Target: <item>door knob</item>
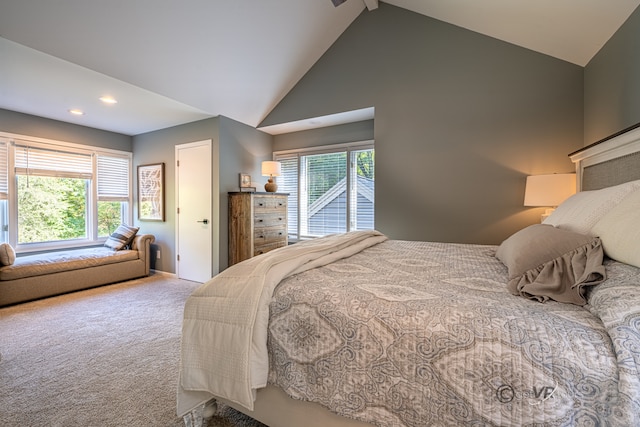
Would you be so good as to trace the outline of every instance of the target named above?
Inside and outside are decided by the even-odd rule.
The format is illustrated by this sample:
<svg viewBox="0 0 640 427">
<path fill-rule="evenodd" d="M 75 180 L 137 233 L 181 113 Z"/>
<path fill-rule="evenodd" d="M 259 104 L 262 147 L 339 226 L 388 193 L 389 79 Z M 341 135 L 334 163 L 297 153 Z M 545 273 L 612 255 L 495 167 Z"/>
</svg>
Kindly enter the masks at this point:
<svg viewBox="0 0 640 427">
<path fill-rule="evenodd" d="M 208 219 L 204 219 L 200 221 L 196 221 L 200 223 L 208 224 Z"/>
</svg>

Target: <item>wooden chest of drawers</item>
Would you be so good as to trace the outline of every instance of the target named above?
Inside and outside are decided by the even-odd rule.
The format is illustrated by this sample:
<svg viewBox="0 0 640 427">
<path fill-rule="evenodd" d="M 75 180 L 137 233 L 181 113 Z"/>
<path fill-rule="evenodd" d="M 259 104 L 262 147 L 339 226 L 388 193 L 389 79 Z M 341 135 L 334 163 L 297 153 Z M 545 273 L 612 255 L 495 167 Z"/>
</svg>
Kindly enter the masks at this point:
<svg viewBox="0 0 640 427">
<path fill-rule="evenodd" d="M 287 205 L 288 193 L 253 193 L 231 192 L 229 196 L 229 257 L 228 261 L 230 266 L 244 260 L 280 247 L 286 246 L 288 242 L 287 231 Z"/>
</svg>

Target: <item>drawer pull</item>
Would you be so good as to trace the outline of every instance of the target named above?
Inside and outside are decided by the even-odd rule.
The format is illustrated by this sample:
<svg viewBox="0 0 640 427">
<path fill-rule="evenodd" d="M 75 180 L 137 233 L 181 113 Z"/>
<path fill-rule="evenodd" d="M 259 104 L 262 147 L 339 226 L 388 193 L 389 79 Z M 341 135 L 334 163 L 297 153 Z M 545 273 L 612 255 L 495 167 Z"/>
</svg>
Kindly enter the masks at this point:
<svg viewBox="0 0 640 427">
<path fill-rule="evenodd" d="M 278 233 L 280 236 L 284 234 L 281 232 Z"/>
<path fill-rule="evenodd" d="M 259 203 L 259 206 L 264 206 L 264 204 L 263 203 Z"/>
<path fill-rule="evenodd" d="M 264 235 L 260 235 L 259 238 L 262 239 L 264 238 Z"/>
<path fill-rule="evenodd" d="M 258 222 L 263 222 L 263 219 L 259 219 Z"/>
</svg>

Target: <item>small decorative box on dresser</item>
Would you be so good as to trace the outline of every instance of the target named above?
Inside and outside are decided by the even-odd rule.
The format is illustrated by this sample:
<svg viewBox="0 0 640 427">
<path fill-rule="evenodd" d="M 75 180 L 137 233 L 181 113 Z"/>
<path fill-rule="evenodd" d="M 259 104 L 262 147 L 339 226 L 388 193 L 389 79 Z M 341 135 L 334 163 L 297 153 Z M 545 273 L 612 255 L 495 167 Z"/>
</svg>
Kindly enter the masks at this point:
<svg viewBox="0 0 640 427">
<path fill-rule="evenodd" d="M 286 246 L 288 242 L 287 229 L 287 193 L 263 193 L 229 192 L 229 245 L 228 249 L 229 255 L 229 266 L 233 265 L 244 260 L 280 247 Z"/>
</svg>

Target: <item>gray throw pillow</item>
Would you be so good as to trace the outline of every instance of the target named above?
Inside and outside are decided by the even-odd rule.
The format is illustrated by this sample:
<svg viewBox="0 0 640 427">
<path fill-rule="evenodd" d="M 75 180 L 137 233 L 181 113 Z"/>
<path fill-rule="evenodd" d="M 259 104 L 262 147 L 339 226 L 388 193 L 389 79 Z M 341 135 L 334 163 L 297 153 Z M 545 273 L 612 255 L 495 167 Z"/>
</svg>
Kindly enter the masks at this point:
<svg viewBox="0 0 640 427">
<path fill-rule="evenodd" d="M 109 238 L 105 241 L 104 246 L 108 247 L 117 251 L 122 249 L 129 244 L 130 244 L 139 229 L 138 227 L 132 227 L 122 224 L 109 236 Z"/>
<path fill-rule="evenodd" d="M 585 235 L 543 224 L 535 224 L 517 232 L 503 242 L 497 249 L 496 257 L 507 266 L 509 273 L 508 289 L 512 294 L 522 296 L 542 302 L 551 299 L 561 302 L 582 305 L 586 304 L 585 286 L 596 285 L 606 280 L 606 273 L 603 264 L 603 249 L 599 238 Z"/>
</svg>

